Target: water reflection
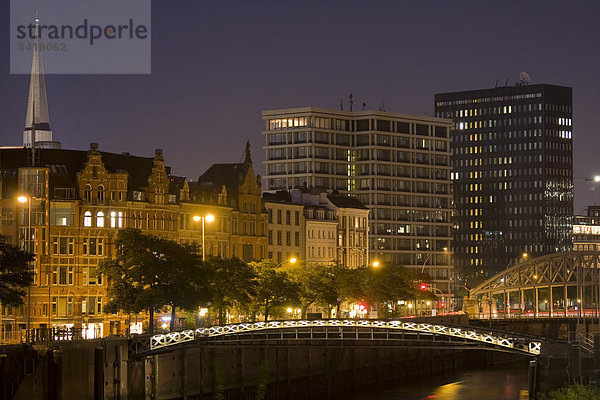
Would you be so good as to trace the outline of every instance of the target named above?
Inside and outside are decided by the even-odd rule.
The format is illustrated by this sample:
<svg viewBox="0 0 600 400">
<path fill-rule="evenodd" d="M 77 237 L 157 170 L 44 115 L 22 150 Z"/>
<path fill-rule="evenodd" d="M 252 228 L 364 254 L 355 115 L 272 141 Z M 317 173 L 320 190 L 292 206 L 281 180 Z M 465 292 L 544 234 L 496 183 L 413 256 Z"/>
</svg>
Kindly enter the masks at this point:
<svg viewBox="0 0 600 400">
<path fill-rule="evenodd" d="M 451 376 L 421 380 L 417 383 L 398 383 L 387 388 L 361 392 L 353 396 L 344 396 L 343 399 L 362 400 L 475 400 L 481 399 L 490 400 L 515 400 L 526 397 L 527 383 L 527 362 L 513 364 L 482 371 L 470 371 Z M 335 397 L 336 400 L 342 397 Z"/>
</svg>

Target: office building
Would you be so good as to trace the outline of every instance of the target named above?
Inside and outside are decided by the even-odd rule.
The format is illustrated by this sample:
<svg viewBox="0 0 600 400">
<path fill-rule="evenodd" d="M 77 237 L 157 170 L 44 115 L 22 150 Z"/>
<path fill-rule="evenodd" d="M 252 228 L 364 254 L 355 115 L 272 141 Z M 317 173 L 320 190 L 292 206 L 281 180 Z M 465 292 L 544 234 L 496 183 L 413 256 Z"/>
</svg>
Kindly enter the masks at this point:
<svg viewBox="0 0 600 400">
<path fill-rule="evenodd" d="M 435 94 L 435 116 L 454 120 L 452 131 L 452 174 L 455 212 L 453 245 L 455 266 L 461 272 L 478 280 L 502 270 L 525 253 L 534 256 L 570 250 L 572 246 L 573 180 L 572 88 L 543 84 L 529 85 L 521 81 L 518 85 L 488 89 Z"/>
<path fill-rule="evenodd" d="M 369 258 L 407 266 L 418 272 L 425 270 L 433 279 L 433 284 L 445 293 L 449 292 L 452 273 L 449 254 L 451 221 L 450 164 L 450 135 L 451 121 L 439 118 L 409 115 L 382 111 L 341 111 L 309 107 L 263 111 L 266 159 L 265 190 L 270 192 L 295 189 L 324 189 L 352 195 L 369 208 Z"/>
<path fill-rule="evenodd" d="M 600 206 L 596 205 L 592 206 L 587 206 L 586 215 L 577 215 L 574 217 L 573 228 L 573 246 L 574 250 L 585 251 L 600 251 Z"/>
</svg>

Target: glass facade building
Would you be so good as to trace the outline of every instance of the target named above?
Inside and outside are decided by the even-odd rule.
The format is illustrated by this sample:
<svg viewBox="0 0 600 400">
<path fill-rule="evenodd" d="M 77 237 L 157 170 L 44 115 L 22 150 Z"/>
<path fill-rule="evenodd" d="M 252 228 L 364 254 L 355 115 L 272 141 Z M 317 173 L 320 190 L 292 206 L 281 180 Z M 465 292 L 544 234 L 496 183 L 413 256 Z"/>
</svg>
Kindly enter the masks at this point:
<svg viewBox="0 0 600 400">
<path fill-rule="evenodd" d="M 435 116 L 453 119 L 452 140 L 452 174 L 455 211 L 453 248 L 456 268 L 467 275 L 491 275 L 523 257 L 572 250 L 573 183 L 572 88 L 552 85 L 537 84 L 435 94 Z"/>
</svg>

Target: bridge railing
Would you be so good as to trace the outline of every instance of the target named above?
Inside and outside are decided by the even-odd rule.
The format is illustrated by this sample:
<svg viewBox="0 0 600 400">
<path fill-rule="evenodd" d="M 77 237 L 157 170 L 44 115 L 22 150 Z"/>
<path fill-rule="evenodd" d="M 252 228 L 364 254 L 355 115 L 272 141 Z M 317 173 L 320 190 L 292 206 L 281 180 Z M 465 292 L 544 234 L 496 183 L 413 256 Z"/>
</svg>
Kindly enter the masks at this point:
<svg viewBox="0 0 600 400">
<path fill-rule="evenodd" d="M 532 355 L 538 355 L 541 351 L 543 339 L 526 335 L 518 334 L 497 330 L 471 327 L 467 326 L 456 326 L 431 323 L 399 320 L 351 320 L 325 319 L 323 320 L 284 320 L 263 322 L 245 323 L 217 326 L 154 335 L 150 337 L 149 346 L 150 351 L 156 350 L 190 342 L 195 340 L 224 337 L 228 335 L 232 335 L 273 330 L 298 329 L 346 328 L 357 329 L 363 328 L 404 331 L 459 338 L 469 341 L 491 345 Z"/>
</svg>

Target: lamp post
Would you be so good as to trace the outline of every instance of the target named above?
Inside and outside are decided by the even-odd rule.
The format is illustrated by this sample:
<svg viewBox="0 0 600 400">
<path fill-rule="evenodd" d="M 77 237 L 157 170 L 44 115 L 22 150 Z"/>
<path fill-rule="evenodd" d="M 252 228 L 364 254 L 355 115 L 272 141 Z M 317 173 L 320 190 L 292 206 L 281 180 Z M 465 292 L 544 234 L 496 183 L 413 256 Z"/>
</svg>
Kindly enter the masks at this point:
<svg viewBox="0 0 600 400">
<path fill-rule="evenodd" d="M 278 268 L 284 265 L 285 263 L 294 264 L 298 261 L 296 257 L 292 257 L 287 260 L 285 260 L 280 263 L 275 267 Z"/>
<path fill-rule="evenodd" d="M 17 200 L 20 204 L 28 203 L 28 218 L 27 239 L 24 245 L 24 249 L 27 253 L 31 255 L 30 243 L 31 237 L 31 196 L 19 196 Z M 30 319 L 31 309 L 31 283 L 28 288 L 28 300 L 27 323 L 27 331 L 26 329 L 27 337 L 27 343 L 31 342 L 30 341 L 31 317 Z"/>
<path fill-rule="evenodd" d="M 597 175 L 592 178 L 585 178 L 584 180 L 589 182 L 590 181 L 594 182 L 594 205 L 597 205 L 597 197 L 598 185 L 600 182 L 600 175 Z"/>
<path fill-rule="evenodd" d="M 202 231 L 202 260 L 205 261 L 205 221 L 209 223 L 213 222 L 215 218 L 213 214 L 208 214 L 205 216 L 201 216 L 197 215 L 193 216 L 193 220 L 196 222 L 202 221 L 201 229 Z"/>
</svg>

